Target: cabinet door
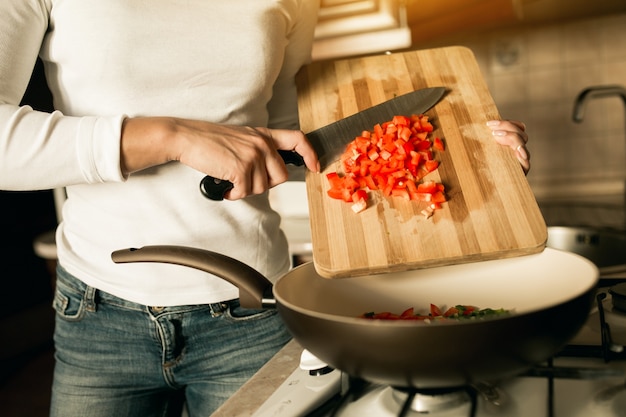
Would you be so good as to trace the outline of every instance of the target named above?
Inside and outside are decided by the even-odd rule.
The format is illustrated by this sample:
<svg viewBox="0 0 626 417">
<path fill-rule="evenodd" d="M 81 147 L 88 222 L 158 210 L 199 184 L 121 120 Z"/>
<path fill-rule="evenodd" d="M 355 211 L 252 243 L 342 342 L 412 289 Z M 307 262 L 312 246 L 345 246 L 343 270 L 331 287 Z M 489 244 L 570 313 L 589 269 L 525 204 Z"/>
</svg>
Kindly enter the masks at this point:
<svg viewBox="0 0 626 417">
<path fill-rule="evenodd" d="M 430 44 L 444 41 L 448 36 L 501 27 L 519 22 L 523 13 L 522 3 L 539 0 L 321 0 L 321 5 L 313 50 L 313 58 L 317 60 L 370 54 L 412 48 L 421 48 Z"/>
<path fill-rule="evenodd" d="M 317 60 L 368 54 L 406 48 L 411 45 L 411 36 L 406 19 L 406 9 L 402 0 L 322 0 L 318 23 L 315 34 L 315 41 L 313 49 L 313 58 Z"/>
</svg>

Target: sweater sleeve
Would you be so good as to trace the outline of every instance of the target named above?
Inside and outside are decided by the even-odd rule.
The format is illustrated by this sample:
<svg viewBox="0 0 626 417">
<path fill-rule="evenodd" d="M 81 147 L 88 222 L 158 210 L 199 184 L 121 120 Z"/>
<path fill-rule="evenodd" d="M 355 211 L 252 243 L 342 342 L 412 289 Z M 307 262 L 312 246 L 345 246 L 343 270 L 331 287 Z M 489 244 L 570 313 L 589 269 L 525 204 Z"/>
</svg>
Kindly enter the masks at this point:
<svg viewBox="0 0 626 417">
<path fill-rule="evenodd" d="M 19 105 L 24 94 L 42 44 L 49 29 L 51 0 L 1 0 L 0 5 L 0 189 L 21 191 L 47 189 L 82 183 L 91 183 L 111 181 L 124 181 L 120 166 L 120 138 L 123 115 L 104 117 L 72 117 L 56 111 L 51 113 L 35 111 L 30 107 Z"/>
<path fill-rule="evenodd" d="M 313 39 L 319 8 L 319 0 L 294 0 L 293 5 L 293 11 L 291 23 L 291 29 L 288 36 L 283 65 L 273 90 L 273 96 L 268 106 L 269 114 L 269 127 L 297 129 L 299 125 L 297 103 L 297 91 L 295 83 L 295 76 L 302 66 L 310 63 Z"/>
</svg>

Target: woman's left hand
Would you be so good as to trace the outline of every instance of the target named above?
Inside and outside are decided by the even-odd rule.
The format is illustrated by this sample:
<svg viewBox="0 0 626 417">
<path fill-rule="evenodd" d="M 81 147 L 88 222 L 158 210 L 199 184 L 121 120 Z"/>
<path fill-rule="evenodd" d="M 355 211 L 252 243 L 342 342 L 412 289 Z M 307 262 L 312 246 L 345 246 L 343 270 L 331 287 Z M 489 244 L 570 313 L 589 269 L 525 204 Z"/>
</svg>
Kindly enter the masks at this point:
<svg viewBox="0 0 626 417">
<path fill-rule="evenodd" d="M 523 122 L 512 120 L 492 120 L 487 122 L 487 126 L 492 129 L 492 133 L 496 141 L 501 144 L 509 147 L 514 150 L 515 154 L 523 169 L 525 174 L 529 173 L 530 167 L 530 155 L 526 147 L 528 140 L 528 136 L 525 130 L 526 126 Z"/>
</svg>

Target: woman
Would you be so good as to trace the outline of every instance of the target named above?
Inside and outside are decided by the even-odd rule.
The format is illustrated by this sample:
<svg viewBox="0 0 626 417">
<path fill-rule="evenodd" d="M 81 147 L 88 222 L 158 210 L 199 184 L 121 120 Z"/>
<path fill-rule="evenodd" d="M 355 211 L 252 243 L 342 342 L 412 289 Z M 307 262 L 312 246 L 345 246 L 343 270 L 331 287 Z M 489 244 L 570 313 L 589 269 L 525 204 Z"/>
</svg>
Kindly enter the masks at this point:
<svg viewBox="0 0 626 417">
<path fill-rule="evenodd" d="M 224 2 L 202 0 L 3 0 L 0 4 L 0 190 L 34 190 L 66 187 L 68 197 L 57 233 L 58 275 L 54 306 L 58 313 L 55 334 L 56 361 L 51 410 L 51 416 L 159 416 L 179 412 L 179 397 L 183 391 L 190 416 L 208 416 L 290 338 L 276 313 L 240 309 L 235 288 L 222 280 L 193 269 L 163 264 L 113 264 L 109 255 L 116 249 L 154 244 L 193 246 L 226 254 L 255 268 L 273 281 L 290 268 L 286 240 L 279 228 L 279 217 L 269 206 L 266 190 L 286 180 L 288 173 L 276 150 L 294 150 L 303 156 L 308 169 L 319 171 L 317 156 L 298 127 L 294 75 L 309 60 L 318 4 L 311 0 L 235 0 Z M 19 105 L 37 56 L 42 59 L 56 111 L 50 114 Z M 529 168 L 524 146 L 527 139 L 522 124 L 504 121 L 493 127 L 498 141 L 515 149 L 525 170 Z M 235 186 L 222 202 L 208 201 L 197 188 L 204 175 L 230 180 Z"/>
</svg>

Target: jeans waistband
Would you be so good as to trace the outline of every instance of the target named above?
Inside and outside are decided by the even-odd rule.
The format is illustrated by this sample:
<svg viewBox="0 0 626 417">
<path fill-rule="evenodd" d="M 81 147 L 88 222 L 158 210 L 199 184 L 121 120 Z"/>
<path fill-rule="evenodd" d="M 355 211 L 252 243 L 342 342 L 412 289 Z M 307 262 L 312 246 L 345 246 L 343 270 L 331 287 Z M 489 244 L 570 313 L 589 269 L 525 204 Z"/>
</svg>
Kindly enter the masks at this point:
<svg viewBox="0 0 626 417">
<path fill-rule="evenodd" d="M 174 312 L 186 310 L 208 308 L 212 317 L 216 317 L 222 314 L 230 308 L 235 307 L 239 305 L 239 299 L 228 300 L 221 302 L 189 306 L 148 306 L 130 301 L 116 296 L 88 285 L 65 270 L 62 266 L 57 265 L 57 281 L 62 284 L 73 289 L 82 294 L 85 307 L 88 311 L 95 311 L 98 303 L 107 303 L 112 304 L 132 310 L 143 311 L 147 309 L 154 314 L 159 314 L 165 312 Z"/>
</svg>

